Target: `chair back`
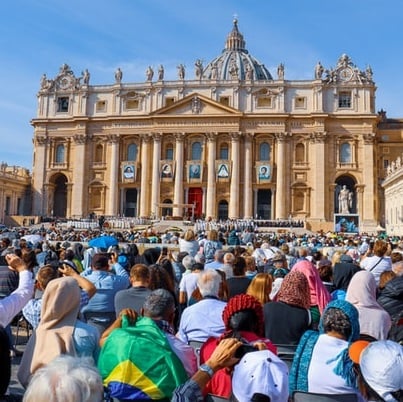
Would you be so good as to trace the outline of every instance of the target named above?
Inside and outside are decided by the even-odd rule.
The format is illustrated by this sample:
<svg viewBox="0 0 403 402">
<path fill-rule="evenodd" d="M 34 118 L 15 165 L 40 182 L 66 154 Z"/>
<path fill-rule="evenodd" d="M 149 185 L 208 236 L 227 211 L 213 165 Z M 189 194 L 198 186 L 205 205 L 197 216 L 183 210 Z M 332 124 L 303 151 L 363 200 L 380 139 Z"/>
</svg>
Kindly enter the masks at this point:
<svg viewBox="0 0 403 402">
<path fill-rule="evenodd" d="M 298 345 L 284 344 L 276 344 L 277 350 L 277 355 L 280 359 L 286 363 L 289 370 L 290 372 L 295 353 Z"/>
<path fill-rule="evenodd" d="M 327 394 L 313 393 L 298 391 L 294 391 L 292 401 L 295 402 L 337 402 L 358 402 L 357 394 L 353 393 L 343 394 Z"/>
</svg>

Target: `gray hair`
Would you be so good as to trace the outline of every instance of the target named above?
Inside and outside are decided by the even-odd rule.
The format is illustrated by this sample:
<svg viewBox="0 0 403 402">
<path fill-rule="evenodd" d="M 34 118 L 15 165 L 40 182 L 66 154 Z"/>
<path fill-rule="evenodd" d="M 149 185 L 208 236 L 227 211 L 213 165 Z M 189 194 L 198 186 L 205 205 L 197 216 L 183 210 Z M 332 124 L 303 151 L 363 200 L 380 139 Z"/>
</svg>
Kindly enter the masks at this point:
<svg viewBox="0 0 403 402">
<path fill-rule="evenodd" d="M 195 261 L 194 257 L 190 256 L 191 255 L 187 255 L 183 258 L 182 263 L 182 265 L 186 268 L 184 269 L 190 270 L 195 263 Z"/>
<path fill-rule="evenodd" d="M 149 294 L 145 300 L 143 306 L 144 316 L 156 319 L 161 318 L 166 319 L 168 315 L 175 309 L 175 303 L 174 299 L 172 295 L 168 290 L 164 289 L 156 289 Z"/>
<path fill-rule="evenodd" d="M 67 355 L 61 355 L 35 372 L 24 395 L 23 400 L 25 402 L 47 401 L 48 402 L 74 402 L 78 401 L 85 402 L 98 402 L 102 400 L 103 396 L 103 388 L 102 379 L 98 370 L 92 363 L 90 358 L 84 358 L 74 357 Z"/>
<path fill-rule="evenodd" d="M 213 269 L 209 269 L 199 274 L 197 284 L 200 292 L 203 297 L 208 296 L 213 296 L 217 297 L 219 292 L 220 284 L 222 280 L 221 275 Z"/>
</svg>

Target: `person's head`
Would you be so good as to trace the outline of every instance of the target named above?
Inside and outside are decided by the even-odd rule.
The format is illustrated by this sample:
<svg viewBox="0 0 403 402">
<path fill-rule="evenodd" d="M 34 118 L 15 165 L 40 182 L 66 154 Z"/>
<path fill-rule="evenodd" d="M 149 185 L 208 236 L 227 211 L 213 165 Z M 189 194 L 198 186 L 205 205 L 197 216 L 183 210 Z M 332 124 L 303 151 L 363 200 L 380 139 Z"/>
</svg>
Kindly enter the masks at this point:
<svg viewBox="0 0 403 402">
<path fill-rule="evenodd" d="M 203 297 L 207 296 L 211 296 L 218 297 L 219 295 L 220 286 L 222 279 L 219 273 L 216 270 L 210 269 L 200 273 L 197 281 L 197 285 L 201 294 Z"/>
<path fill-rule="evenodd" d="M 184 236 L 184 240 L 189 241 L 195 240 L 195 234 L 193 230 L 192 229 L 188 229 L 185 233 Z"/>
<path fill-rule="evenodd" d="M 272 258 L 271 261 L 275 269 L 283 268 L 286 264 L 286 259 L 284 255 L 282 253 L 278 252 L 279 253 L 275 253 Z"/>
<path fill-rule="evenodd" d="M 245 261 L 246 265 L 246 271 L 252 272 L 256 271 L 256 261 L 254 257 L 250 255 L 246 255 L 248 256 L 244 256 Z"/>
<path fill-rule="evenodd" d="M 301 307 L 306 309 L 310 309 L 310 291 L 308 281 L 305 275 L 298 271 L 291 270 L 291 272 L 287 274 L 281 283 L 280 288 L 276 296 L 276 300 L 293 306 Z"/>
<path fill-rule="evenodd" d="M 392 264 L 394 264 L 398 262 L 403 260 L 403 253 L 399 251 L 393 251 L 390 256 Z"/>
<path fill-rule="evenodd" d="M 207 238 L 208 240 L 217 241 L 218 239 L 218 231 L 214 229 L 210 229 L 212 230 L 209 230 L 207 234 Z"/>
<path fill-rule="evenodd" d="M 289 254 L 290 251 L 289 246 L 287 243 L 283 243 L 280 247 L 280 250 L 285 254 Z"/>
<path fill-rule="evenodd" d="M 386 284 L 391 280 L 397 276 L 394 271 L 385 271 L 380 274 L 380 275 L 378 288 L 381 290 L 385 288 Z"/>
<path fill-rule="evenodd" d="M 23 402 L 30 402 L 44 401 L 51 402 L 71 402 L 75 401 L 88 402 L 98 402 L 102 400 L 103 396 L 103 388 L 102 379 L 99 372 L 89 359 L 74 357 L 67 355 L 61 355 L 35 372 L 24 395 Z"/>
<path fill-rule="evenodd" d="M 228 252 L 224 254 L 223 260 L 224 264 L 233 265 L 235 258 L 234 254 Z"/>
<path fill-rule="evenodd" d="M 307 258 L 305 257 L 309 256 L 309 252 L 308 248 L 304 247 L 300 247 L 302 248 L 299 248 L 298 252 L 298 256 L 301 258 Z"/>
<path fill-rule="evenodd" d="M 148 265 L 156 264 L 161 254 L 159 248 L 154 247 L 152 248 L 146 248 L 142 254 L 145 264 Z"/>
<path fill-rule="evenodd" d="M 359 384 L 361 393 L 368 399 L 376 399 L 381 398 L 382 401 L 391 402 L 399 402 L 403 400 L 403 346 L 396 342 L 389 340 L 381 340 L 372 342 L 362 341 L 357 341 L 352 344 L 349 349 L 350 358 L 359 366 L 358 384 Z"/>
<path fill-rule="evenodd" d="M 175 292 L 175 287 L 174 282 L 172 278 L 169 274 L 168 271 L 157 264 L 149 265 L 150 279 L 149 288 L 152 290 L 161 289 L 165 289 L 171 292 Z"/>
<path fill-rule="evenodd" d="M 187 255 L 183 258 L 182 262 L 182 266 L 183 265 L 185 269 L 190 271 L 192 267 L 196 262 L 194 258 L 195 257 L 189 256 L 191 255 Z"/>
<path fill-rule="evenodd" d="M 263 336 L 264 330 L 263 308 L 261 303 L 253 296 L 245 294 L 239 294 L 229 299 L 229 300 L 223 311 L 222 317 L 226 330 L 231 332 L 248 331 L 253 332 L 259 336 Z"/>
<path fill-rule="evenodd" d="M 32 270 L 34 267 L 38 265 L 36 257 L 36 253 L 35 250 L 31 249 L 26 249 L 22 254 L 22 258 L 28 268 Z"/>
<path fill-rule="evenodd" d="M 319 273 L 320 279 L 325 282 L 331 282 L 332 280 L 333 273 L 331 261 L 326 259 L 323 259 L 318 262 L 318 268 L 317 268 Z"/>
<path fill-rule="evenodd" d="M 96 253 L 92 258 L 91 262 L 91 266 L 93 270 L 100 271 L 105 271 L 109 270 L 109 255 L 106 253 Z"/>
<path fill-rule="evenodd" d="M 357 340 L 360 334 L 360 329 L 358 315 L 358 311 L 350 302 L 343 300 L 334 300 L 327 305 L 320 320 L 319 329 L 321 333 L 326 333 L 330 335 L 335 334 L 342 337 L 345 341 L 352 342 Z"/>
<path fill-rule="evenodd" d="M 37 287 L 41 290 L 45 290 L 45 289 L 50 281 L 59 277 L 60 275 L 57 269 L 50 265 L 45 265 L 38 270 L 36 278 Z"/>
<path fill-rule="evenodd" d="M 214 256 L 215 261 L 219 262 L 220 263 L 224 263 L 224 256 L 226 252 L 224 250 L 220 249 L 219 249 L 215 251 Z"/>
<path fill-rule="evenodd" d="M 141 283 L 143 287 L 144 286 L 148 286 L 150 279 L 150 272 L 148 268 L 145 264 L 136 264 L 131 268 L 130 273 L 130 280 L 133 286 L 134 284 Z"/>
<path fill-rule="evenodd" d="M 246 263 L 244 258 L 240 256 L 238 257 L 236 257 L 233 264 L 233 272 L 234 276 L 241 276 L 245 275 L 246 269 Z"/>
<path fill-rule="evenodd" d="M 247 294 L 253 296 L 260 301 L 260 303 L 264 304 L 270 301 L 270 295 L 272 288 L 272 284 L 273 280 L 271 275 L 267 273 L 258 273 L 252 280 L 247 289 Z"/>
<path fill-rule="evenodd" d="M 156 289 L 149 294 L 146 298 L 143 305 L 143 316 L 151 318 L 155 320 L 164 320 L 172 324 L 174 318 L 175 312 L 175 303 L 174 299 L 172 295 L 168 290 L 164 289 Z"/>
<path fill-rule="evenodd" d="M 191 266 L 190 271 L 193 272 L 199 272 L 204 270 L 204 264 L 198 263 L 196 262 Z"/>
<path fill-rule="evenodd" d="M 373 252 L 376 256 L 381 257 L 385 255 L 388 250 L 388 243 L 383 240 L 379 239 L 377 240 L 376 240 L 373 248 Z"/>
<path fill-rule="evenodd" d="M 392 269 L 394 273 L 398 276 L 403 276 L 403 261 L 398 261 L 392 265 Z"/>
<path fill-rule="evenodd" d="M 196 262 L 200 263 L 205 264 L 206 259 L 205 258 L 204 254 L 202 252 L 198 252 L 194 257 L 195 261 Z"/>
</svg>

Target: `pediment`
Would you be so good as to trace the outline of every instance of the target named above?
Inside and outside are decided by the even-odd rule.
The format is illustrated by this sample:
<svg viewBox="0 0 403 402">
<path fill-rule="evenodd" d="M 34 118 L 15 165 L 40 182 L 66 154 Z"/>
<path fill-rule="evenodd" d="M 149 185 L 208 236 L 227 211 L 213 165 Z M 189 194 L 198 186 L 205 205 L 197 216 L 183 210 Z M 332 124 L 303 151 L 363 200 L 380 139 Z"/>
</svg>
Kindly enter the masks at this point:
<svg viewBox="0 0 403 402">
<path fill-rule="evenodd" d="M 155 117 L 162 116 L 179 116 L 187 115 L 191 116 L 204 115 L 208 115 L 212 116 L 217 115 L 222 115 L 229 116 L 227 115 L 238 116 L 243 114 L 238 110 L 215 101 L 197 93 L 193 93 L 178 101 L 168 106 L 158 109 L 150 115 Z"/>
</svg>

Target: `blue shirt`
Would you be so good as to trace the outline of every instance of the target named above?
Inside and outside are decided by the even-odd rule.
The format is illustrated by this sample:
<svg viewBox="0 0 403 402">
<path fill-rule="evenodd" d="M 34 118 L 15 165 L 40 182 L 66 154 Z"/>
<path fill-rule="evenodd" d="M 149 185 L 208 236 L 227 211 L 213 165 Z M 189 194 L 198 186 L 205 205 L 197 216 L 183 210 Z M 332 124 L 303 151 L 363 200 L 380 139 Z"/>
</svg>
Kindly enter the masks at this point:
<svg viewBox="0 0 403 402">
<path fill-rule="evenodd" d="M 114 264 L 115 274 L 109 271 L 95 270 L 85 270 L 81 275 L 93 283 L 97 290 L 94 296 L 90 300 L 88 304 L 81 310 L 82 313 L 89 312 L 115 312 L 114 302 L 115 294 L 119 291 L 128 288 L 130 284 L 129 280 L 129 276 L 126 270 L 119 264 Z"/>
</svg>

